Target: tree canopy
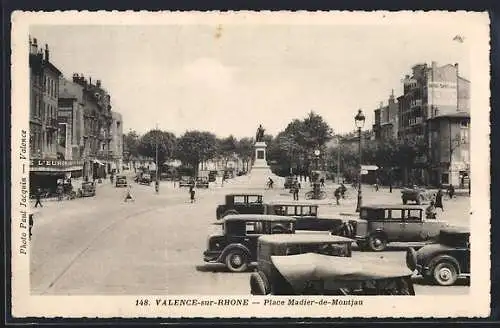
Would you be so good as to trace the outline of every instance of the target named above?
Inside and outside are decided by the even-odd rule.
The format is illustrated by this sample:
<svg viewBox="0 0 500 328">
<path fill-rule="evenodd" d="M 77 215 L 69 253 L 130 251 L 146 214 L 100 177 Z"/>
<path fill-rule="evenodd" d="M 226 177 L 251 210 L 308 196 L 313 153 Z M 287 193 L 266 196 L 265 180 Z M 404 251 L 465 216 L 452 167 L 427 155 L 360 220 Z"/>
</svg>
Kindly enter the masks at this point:
<svg viewBox="0 0 500 328">
<path fill-rule="evenodd" d="M 140 139 L 138 147 L 138 153 L 141 155 L 152 158 L 156 160 L 156 147 L 158 144 L 158 160 L 160 165 L 164 163 L 167 159 L 172 158 L 175 147 L 176 141 L 175 135 L 170 132 L 158 130 L 151 130 L 143 135 Z"/>
<path fill-rule="evenodd" d="M 212 133 L 204 131 L 203 132 L 197 131 L 188 131 L 177 140 L 177 145 L 175 153 L 175 157 L 180 160 L 185 164 L 189 164 L 196 170 L 200 162 L 212 159 L 216 156 L 217 148 L 217 141 L 216 136 Z"/>
</svg>

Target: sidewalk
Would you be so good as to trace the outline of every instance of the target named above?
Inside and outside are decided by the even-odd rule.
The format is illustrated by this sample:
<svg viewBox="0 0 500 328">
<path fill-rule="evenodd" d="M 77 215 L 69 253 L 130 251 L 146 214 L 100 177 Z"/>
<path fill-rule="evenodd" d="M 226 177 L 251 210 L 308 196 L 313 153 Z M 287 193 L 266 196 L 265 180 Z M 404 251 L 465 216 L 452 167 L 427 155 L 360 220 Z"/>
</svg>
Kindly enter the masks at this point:
<svg viewBox="0 0 500 328">
<path fill-rule="evenodd" d="M 77 178 L 79 179 L 72 179 L 73 189 L 75 191 L 76 191 L 81 188 L 81 187 L 83 183 L 83 179 L 81 178 Z M 56 196 L 51 196 L 53 197 L 43 198 L 41 199 L 42 205 L 44 202 L 48 202 L 59 201 L 58 197 Z M 98 183 L 96 179 L 96 191 L 101 186 L 103 186 L 110 183 L 109 178 L 106 182 L 103 178 L 102 183 Z M 30 197 L 30 202 L 33 207 L 36 202 L 36 199 L 31 199 Z M 67 196 L 63 196 L 63 199 L 60 201 L 68 201 Z"/>
</svg>

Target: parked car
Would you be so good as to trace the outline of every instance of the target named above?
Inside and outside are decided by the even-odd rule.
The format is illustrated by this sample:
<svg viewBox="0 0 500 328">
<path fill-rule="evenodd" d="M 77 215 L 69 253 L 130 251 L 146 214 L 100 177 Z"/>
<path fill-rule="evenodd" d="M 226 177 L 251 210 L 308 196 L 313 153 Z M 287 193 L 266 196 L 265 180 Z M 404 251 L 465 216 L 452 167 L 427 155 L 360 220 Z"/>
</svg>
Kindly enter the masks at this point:
<svg viewBox="0 0 500 328">
<path fill-rule="evenodd" d="M 416 251 L 410 247 L 407 252 L 406 257 L 407 266 L 412 270 L 416 270 L 420 274 L 426 279 L 440 285 L 445 286 L 453 285 L 459 277 L 470 277 L 470 241 L 469 243 L 470 232 L 469 228 L 450 227 L 441 230 L 439 235 L 434 243 L 425 246 Z"/>
<path fill-rule="evenodd" d="M 265 207 L 263 203 L 263 196 L 260 194 L 229 194 L 225 196 L 225 204 L 218 205 L 216 209 L 216 218 L 219 219 L 231 214 L 264 214 L 265 210 Z"/>
<path fill-rule="evenodd" d="M 128 183 L 127 182 L 127 177 L 123 175 L 117 175 L 116 178 L 115 187 L 127 187 Z"/>
<path fill-rule="evenodd" d="M 295 180 L 296 179 L 292 176 L 287 176 L 286 178 L 285 176 L 284 188 L 286 189 L 290 189 L 292 187 Z"/>
<path fill-rule="evenodd" d="M 243 214 L 239 215 L 229 215 L 213 224 L 222 227 L 221 232 L 210 235 L 208 239 L 208 248 L 203 254 L 205 262 L 214 263 L 223 263 L 230 271 L 237 272 L 245 271 L 250 263 L 256 260 L 257 246 L 257 241 L 258 237 L 265 234 L 294 233 L 295 229 L 294 224 L 295 219 L 287 217 L 268 215 L 260 215 Z"/>
<path fill-rule="evenodd" d="M 355 239 L 358 245 L 361 249 L 368 249 L 374 251 L 383 251 L 389 242 L 419 242 L 428 241 L 438 235 L 440 230 L 449 225 L 446 221 L 425 218 L 425 208 L 418 205 L 371 205 L 361 207 L 359 219 L 353 219 L 349 220 L 349 230 L 352 231 L 351 237 Z"/>
<path fill-rule="evenodd" d="M 410 188 L 405 188 L 401 190 L 401 195 L 403 204 L 407 204 L 410 201 L 412 201 L 419 205 L 422 204 L 429 203 L 430 201 L 435 199 L 436 193 L 437 192 L 426 190 L 425 188 L 419 187 L 414 187 Z"/>
<path fill-rule="evenodd" d="M 196 188 L 209 188 L 209 181 L 208 177 L 198 177 L 196 180 L 195 184 Z"/>
<path fill-rule="evenodd" d="M 181 176 L 181 178 L 179 182 L 179 187 L 188 187 L 192 185 L 193 183 L 192 178 L 189 176 Z"/>
<path fill-rule="evenodd" d="M 217 175 L 217 171 L 215 170 L 211 170 L 213 171 L 210 171 L 208 176 L 209 178 L 209 182 L 215 182 L 216 180 Z"/>
<path fill-rule="evenodd" d="M 83 197 L 91 197 L 96 195 L 96 187 L 94 183 L 92 182 L 83 182 L 81 188 L 81 192 L 80 196 Z"/>
<path fill-rule="evenodd" d="M 279 254 L 287 245 L 282 245 L 276 240 L 274 244 L 267 242 L 268 238 L 262 237 L 259 239 L 258 270 L 250 275 L 250 290 L 253 295 L 390 295 L 415 295 L 413 284 L 411 279 L 412 273 L 408 268 L 395 265 L 378 258 L 370 258 L 345 256 L 345 253 L 326 253 L 318 249 L 312 252 L 293 254 L 273 255 L 275 248 Z M 342 240 L 337 243 L 330 241 L 332 245 L 342 249 L 351 243 Z M 328 236 L 332 238 L 341 238 L 343 237 Z"/>
<path fill-rule="evenodd" d="M 141 174 L 138 180 L 138 182 L 139 184 L 150 185 L 152 181 L 152 177 L 151 174 L 147 173 L 142 173 L 144 174 Z"/>
<path fill-rule="evenodd" d="M 306 201 L 273 201 L 265 204 L 265 214 L 288 216 L 292 217 L 296 219 L 296 230 L 321 231 L 328 231 L 336 235 L 340 235 L 344 220 L 337 218 L 331 218 L 324 216 L 319 216 L 318 211 L 319 205 Z"/>
</svg>

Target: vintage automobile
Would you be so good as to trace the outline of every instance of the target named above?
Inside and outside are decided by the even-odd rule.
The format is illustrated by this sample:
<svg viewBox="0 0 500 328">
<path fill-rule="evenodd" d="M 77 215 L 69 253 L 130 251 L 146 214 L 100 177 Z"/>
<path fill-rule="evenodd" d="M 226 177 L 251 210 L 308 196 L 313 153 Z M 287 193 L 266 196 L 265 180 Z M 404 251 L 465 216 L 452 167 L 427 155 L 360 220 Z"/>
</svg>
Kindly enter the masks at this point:
<svg viewBox="0 0 500 328">
<path fill-rule="evenodd" d="M 152 181 L 152 177 L 151 174 L 147 173 L 143 173 L 139 176 L 138 181 L 139 184 L 150 185 Z"/>
<path fill-rule="evenodd" d="M 285 176 L 284 187 L 285 189 L 289 189 L 293 186 L 295 179 L 293 176 L 287 176 L 286 178 Z"/>
<path fill-rule="evenodd" d="M 264 214 L 265 210 L 265 207 L 263 203 L 263 196 L 260 194 L 229 194 L 225 196 L 225 204 L 218 205 L 216 209 L 216 218 L 220 219 L 227 215 L 234 214 Z"/>
<path fill-rule="evenodd" d="M 443 286 L 453 285 L 459 277 L 470 277 L 470 245 L 469 240 L 470 232 L 468 228 L 458 227 L 450 227 L 441 230 L 439 235 L 434 243 L 424 246 L 417 251 L 410 247 L 407 251 L 406 258 L 407 265 L 411 270 L 415 270 L 427 280 L 431 281 Z"/>
<path fill-rule="evenodd" d="M 403 204 L 407 204 L 409 202 L 407 201 L 412 201 L 419 205 L 429 203 L 430 201 L 435 199 L 436 193 L 437 192 L 426 190 L 425 188 L 417 187 L 414 187 L 410 188 L 405 188 L 401 190 L 401 196 Z"/>
<path fill-rule="evenodd" d="M 209 171 L 208 178 L 209 178 L 209 182 L 215 182 L 217 177 L 217 171 L 215 170 L 211 170 L 213 171 Z"/>
<path fill-rule="evenodd" d="M 127 187 L 128 183 L 127 182 L 127 177 L 123 175 L 117 175 L 116 178 L 115 187 Z"/>
<path fill-rule="evenodd" d="M 274 255 L 262 248 L 259 254 L 258 271 L 251 274 L 250 279 L 250 290 L 252 295 L 376 295 L 415 295 L 413 284 L 411 279 L 412 273 L 407 267 L 396 266 L 381 259 L 366 258 L 358 257 L 334 256 L 320 252 L 311 252 L 294 255 Z M 271 256 L 265 257 L 264 253 Z"/>
<path fill-rule="evenodd" d="M 320 231 L 328 231 L 336 235 L 341 234 L 341 228 L 343 225 L 344 220 L 337 218 L 331 218 L 324 216 L 319 217 L 318 210 L 319 206 L 313 202 L 303 201 L 272 201 L 265 204 L 265 214 L 288 216 L 295 218 L 296 220 L 295 226 L 297 230 Z"/>
<path fill-rule="evenodd" d="M 425 207 L 417 205 L 370 205 L 361 207 L 359 218 L 349 220 L 348 224 L 351 238 L 355 239 L 359 247 L 364 250 L 381 251 L 385 250 L 389 242 L 421 242 L 428 241 L 439 234 L 440 230 L 448 225 L 448 222 L 433 218 L 425 219 Z"/>
<path fill-rule="evenodd" d="M 179 187 L 190 187 L 193 183 L 193 179 L 189 176 L 181 176 L 179 183 Z"/>
<path fill-rule="evenodd" d="M 81 189 L 81 194 L 78 196 L 83 197 L 91 197 L 96 195 L 96 187 L 94 183 L 92 182 L 83 182 L 80 191 Z"/>
<path fill-rule="evenodd" d="M 196 180 L 195 184 L 196 188 L 209 188 L 209 181 L 208 177 L 198 177 Z"/>
<path fill-rule="evenodd" d="M 249 264 L 256 260 L 257 246 L 257 240 L 259 236 L 266 234 L 273 234 L 294 233 L 294 219 L 287 217 L 271 215 L 264 215 L 243 214 L 239 215 L 229 215 L 213 224 L 221 228 L 219 232 L 211 234 L 208 239 L 208 248 L 203 254 L 205 262 L 214 263 L 223 263 L 231 272 L 241 272 L 247 270 Z"/>
</svg>

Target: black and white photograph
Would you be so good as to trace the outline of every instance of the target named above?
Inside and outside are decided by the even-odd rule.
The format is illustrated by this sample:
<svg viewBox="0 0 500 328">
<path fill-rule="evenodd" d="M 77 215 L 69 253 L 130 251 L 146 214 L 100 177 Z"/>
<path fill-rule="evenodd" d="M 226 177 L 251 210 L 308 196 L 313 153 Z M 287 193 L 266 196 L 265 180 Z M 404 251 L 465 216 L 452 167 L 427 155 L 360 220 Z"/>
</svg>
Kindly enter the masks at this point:
<svg viewBox="0 0 500 328">
<path fill-rule="evenodd" d="M 177 317 L 181 316 L 334 317 L 423 317 L 484 316 L 489 314 L 489 228 L 490 220 L 489 197 L 489 22 L 487 13 L 447 12 L 225 12 L 154 12 L 62 12 L 16 12 L 12 17 L 12 218 L 13 314 L 35 317 Z"/>
</svg>

